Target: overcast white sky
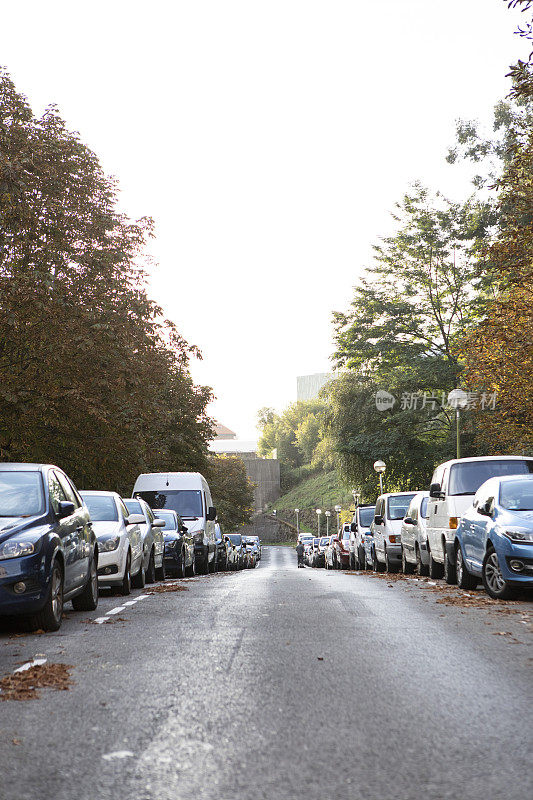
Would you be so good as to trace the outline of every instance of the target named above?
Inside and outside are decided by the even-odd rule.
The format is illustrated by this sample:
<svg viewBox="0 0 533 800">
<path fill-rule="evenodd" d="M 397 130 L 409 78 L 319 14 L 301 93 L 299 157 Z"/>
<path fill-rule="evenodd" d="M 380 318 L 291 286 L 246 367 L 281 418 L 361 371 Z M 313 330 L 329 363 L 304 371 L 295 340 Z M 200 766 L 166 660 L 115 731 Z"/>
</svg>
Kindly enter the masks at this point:
<svg viewBox="0 0 533 800">
<path fill-rule="evenodd" d="M 0 60 L 39 114 L 48 103 L 56 103 L 71 128 L 97 153 L 105 169 L 121 182 L 121 207 L 132 216 L 153 215 L 158 236 L 151 249 L 158 263 L 151 277 L 151 293 L 189 341 L 201 346 L 205 360 L 192 366 L 194 379 L 212 386 L 218 398 L 210 412 L 244 438 L 255 438 L 256 411 L 265 404 L 281 409 L 295 399 L 297 375 L 329 370 L 332 347 L 331 311 L 347 308 L 353 286 L 378 237 L 391 231 L 389 212 L 412 180 L 419 179 L 458 198 L 467 190 L 466 176 L 443 160 L 458 117 L 489 120 L 492 106 L 508 92 L 507 67 L 530 49 L 512 33 L 521 15 L 508 11 L 502 0 L 180 0 L 172 2 L 23 0 L 3 6 L 0 33 Z"/>
</svg>

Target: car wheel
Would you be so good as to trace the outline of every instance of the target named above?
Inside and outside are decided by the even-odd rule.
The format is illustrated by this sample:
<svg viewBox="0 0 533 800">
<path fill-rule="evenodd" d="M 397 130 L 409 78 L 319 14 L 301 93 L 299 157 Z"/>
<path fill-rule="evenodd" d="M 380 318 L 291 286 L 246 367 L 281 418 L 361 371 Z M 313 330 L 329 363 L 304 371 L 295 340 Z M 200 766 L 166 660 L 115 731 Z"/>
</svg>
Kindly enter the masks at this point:
<svg viewBox="0 0 533 800">
<path fill-rule="evenodd" d="M 194 553 L 193 554 L 190 567 L 185 568 L 185 575 L 188 577 L 195 577 L 197 573 L 196 566 L 196 561 Z"/>
<path fill-rule="evenodd" d="M 427 566 L 422 562 L 420 548 L 416 545 L 416 571 L 417 575 L 421 576 L 425 576 L 428 574 L 428 570 Z"/>
<path fill-rule="evenodd" d="M 185 553 L 185 549 L 182 549 L 180 563 L 177 571 L 176 572 L 176 577 L 179 578 L 184 578 L 186 575 L 185 560 L 186 556 Z"/>
<path fill-rule="evenodd" d="M 385 548 L 385 571 L 390 572 L 388 573 L 393 573 L 397 571 L 397 569 L 396 565 L 395 565 L 390 562 L 387 548 Z"/>
<path fill-rule="evenodd" d="M 215 574 L 217 570 L 217 553 L 216 548 L 215 550 L 212 561 L 209 565 L 208 569 L 211 574 Z"/>
<path fill-rule="evenodd" d="M 141 558 L 141 564 L 139 570 L 136 575 L 132 577 L 132 586 L 137 589 L 140 589 L 144 588 L 146 581 L 146 574 L 144 564 L 144 560 L 145 559 Z"/>
<path fill-rule="evenodd" d="M 413 570 L 413 568 L 411 564 L 407 561 L 405 551 L 403 547 L 402 548 L 402 561 L 401 568 L 403 573 L 406 574 L 411 574 Z"/>
<path fill-rule="evenodd" d="M 128 550 L 124 575 L 122 582 L 120 591 L 122 595 L 126 596 L 131 593 L 131 554 Z"/>
<path fill-rule="evenodd" d="M 145 582 L 150 584 L 155 582 L 156 578 L 155 569 L 155 557 L 154 550 L 152 547 L 150 554 L 148 565 L 148 567 L 145 573 Z"/>
<path fill-rule="evenodd" d="M 378 573 L 384 572 L 384 568 L 377 558 L 377 555 L 375 549 L 372 552 L 372 566 L 374 571 Z"/>
<path fill-rule="evenodd" d="M 63 570 L 59 561 L 56 558 L 53 562 L 49 589 L 44 607 L 40 612 L 30 616 L 27 620 L 30 628 L 35 630 L 56 631 L 60 628 L 62 619 L 63 609 L 63 591 L 64 583 Z"/>
<path fill-rule="evenodd" d="M 451 562 L 448 554 L 448 550 L 449 549 L 445 548 L 444 561 L 444 578 L 447 584 L 452 585 L 456 584 L 457 582 L 456 568 L 455 564 Z"/>
<path fill-rule="evenodd" d="M 495 599 L 510 599 L 515 596 L 515 590 L 504 578 L 501 571 L 497 554 L 494 548 L 490 547 L 487 551 L 484 558 L 482 568 L 482 580 L 485 590 L 489 596 Z"/>
<path fill-rule="evenodd" d="M 463 558 L 462 550 L 458 542 L 455 547 L 456 559 L 456 573 L 458 586 L 462 589 L 472 589 L 476 587 L 478 582 L 477 578 L 470 573 L 467 568 Z"/>
<path fill-rule="evenodd" d="M 88 579 L 85 587 L 82 593 L 76 597 L 72 599 L 72 605 L 75 611 L 92 611 L 96 609 L 98 604 L 98 584 L 97 563 L 94 554 L 90 561 L 89 574 Z"/>
<path fill-rule="evenodd" d="M 429 551 L 429 576 L 434 579 L 441 578 L 443 573 L 443 568 L 438 562 L 434 560 L 430 549 Z"/>
<path fill-rule="evenodd" d="M 155 579 L 158 581 L 164 581 L 166 578 L 166 568 L 164 560 L 164 555 L 162 555 L 162 560 L 161 567 L 155 569 Z"/>
</svg>

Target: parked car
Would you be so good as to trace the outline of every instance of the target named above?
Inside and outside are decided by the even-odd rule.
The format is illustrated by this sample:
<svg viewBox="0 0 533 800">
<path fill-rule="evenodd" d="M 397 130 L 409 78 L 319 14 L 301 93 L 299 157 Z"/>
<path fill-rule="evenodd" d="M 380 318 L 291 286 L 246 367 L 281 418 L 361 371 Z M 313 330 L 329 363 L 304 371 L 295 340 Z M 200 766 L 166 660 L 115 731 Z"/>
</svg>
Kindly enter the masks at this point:
<svg viewBox="0 0 533 800">
<path fill-rule="evenodd" d="M 339 540 L 338 534 L 334 534 L 329 537 L 329 540 L 325 550 L 325 569 L 337 569 L 336 554 L 336 545 Z"/>
<path fill-rule="evenodd" d="M 133 497 L 142 497 L 157 514 L 160 509 L 171 509 L 176 511 L 185 523 L 194 540 L 196 570 L 200 575 L 216 569 L 215 525 L 216 511 L 212 504 L 212 499 L 208 483 L 200 473 L 193 472 L 143 473 L 136 480 L 133 491 Z"/>
<path fill-rule="evenodd" d="M 244 536 L 243 539 L 248 551 L 251 547 L 251 552 L 253 553 L 254 561 L 254 568 L 259 560 L 259 554 L 258 537 L 254 536 Z"/>
<path fill-rule="evenodd" d="M 307 533 L 300 533 L 297 538 L 297 543 L 303 543 L 304 545 L 309 541 L 313 539 L 313 534 Z"/>
<path fill-rule="evenodd" d="M 315 557 L 315 562 L 314 566 L 319 567 L 325 567 L 325 553 L 330 540 L 330 536 L 324 536 L 320 538 L 319 543 Z"/>
<path fill-rule="evenodd" d="M 335 556 L 336 568 L 341 569 L 343 568 L 350 569 L 350 543 L 351 527 L 350 523 L 344 523 L 341 527 L 334 543 L 335 549 Z"/>
<path fill-rule="evenodd" d="M 116 492 L 102 491 L 81 491 L 81 495 L 89 511 L 92 525 L 98 541 L 98 581 L 100 586 L 118 588 L 123 595 L 130 595 L 131 587 L 142 588 L 145 584 L 145 576 L 142 547 L 141 525 L 145 518 L 139 514 L 130 514 L 121 497 Z"/>
<path fill-rule="evenodd" d="M 455 562 L 459 586 L 465 589 L 474 588 L 480 578 L 487 593 L 493 598 L 502 599 L 512 598 L 518 588 L 533 589 L 533 475 L 492 478 L 483 483 L 475 494 L 472 505 L 463 513 L 454 537 Z"/>
<path fill-rule="evenodd" d="M 350 526 L 350 548 L 351 564 L 353 569 L 365 569 L 365 541 L 367 537 L 371 540 L 370 527 L 374 517 L 375 511 L 375 505 L 357 505 L 352 522 Z"/>
<path fill-rule="evenodd" d="M 141 532 L 146 583 L 152 583 L 156 580 L 165 580 L 164 549 L 164 539 L 162 529 L 164 525 L 164 521 L 155 517 L 152 511 L 146 502 L 140 498 L 136 499 L 123 499 L 130 514 L 141 514 L 144 518 L 144 523 L 140 524 Z"/>
<path fill-rule="evenodd" d="M 384 568 L 388 571 L 392 572 L 397 570 L 401 564 L 401 525 L 410 503 L 416 492 L 406 493 L 395 492 L 397 493 L 385 493 L 379 496 L 376 504 L 374 518 L 371 529 L 373 535 L 372 548 L 374 570 L 380 572 Z"/>
<path fill-rule="evenodd" d="M 310 559 L 312 551 L 313 542 L 313 538 L 305 541 L 304 544 L 304 551 L 303 558 L 304 562 L 307 566 L 311 566 L 311 562 Z"/>
<path fill-rule="evenodd" d="M 257 563 L 257 546 L 255 542 L 244 542 L 245 556 L 245 567 L 250 569 L 255 567 Z"/>
<path fill-rule="evenodd" d="M 402 571 L 406 574 L 416 571 L 418 575 L 427 575 L 429 567 L 429 557 L 427 547 L 427 538 L 426 523 L 428 515 L 429 492 L 419 492 L 413 497 L 401 526 L 401 551 Z"/>
<path fill-rule="evenodd" d="M 194 553 L 194 544 L 192 536 L 177 513 L 172 510 L 163 509 L 158 511 L 158 518 L 165 523 L 162 529 L 164 540 L 164 550 L 165 570 L 167 575 L 180 578 L 185 577 L 194 577 L 196 573 L 196 563 Z"/>
<path fill-rule="evenodd" d="M 244 546 L 241 534 L 228 534 L 228 537 L 231 543 L 234 556 L 234 561 L 233 561 L 235 569 L 240 569 L 244 568 L 246 559 Z"/>
<path fill-rule="evenodd" d="M 223 534 L 219 523 L 215 522 L 215 536 L 217 560 L 216 569 L 220 571 L 224 571 L 228 570 L 229 566 L 230 553 L 232 549 L 229 540 Z"/>
<path fill-rule="evenodd" d="M 30 628 L 57 631 L 61 625 L 64 603 L 71 601 L 75 610 L 95 610 L 98 602 L 98 547 L 88 510 L 73 483 L 63 471 L 52 465 L 17 463 L 0 463 L 0 615 L 23 617 Z"/>
<path fill-rule="evenodd" d="M 434 471 L 429 492 L 431 498 L 428 505 L 427 536 L 429 563 L 429 573 L 433 578 L 441 577 L 443 573 L 448 584 L 456 581 L 455 560 L 455 536 L 461 517 L 470 505 L 475 494 L 483 483 L 490 478 L 533 473 L 533 458 L 518 456 L 492 456 L 453 459 L 439 465 Z"/>
<path fill-rule="evenodd" d="M 320 537 L 314 537 L 311 542 L 311 545 L 308 559 L 310 567 L 317 567 L 316 561 L 318 553 L 320 541 Z"/>
<path fill-rule="evenodd" d="M 261 554 L 262 556 L 261 549 L 262 551 L 260 539 L 259 535 L 249 536 L 248 538 L 255 541 L 257 545 L 257 551 L 258 555 L 257 556 L 258 560 L 261 560 Z"/>
</svg>

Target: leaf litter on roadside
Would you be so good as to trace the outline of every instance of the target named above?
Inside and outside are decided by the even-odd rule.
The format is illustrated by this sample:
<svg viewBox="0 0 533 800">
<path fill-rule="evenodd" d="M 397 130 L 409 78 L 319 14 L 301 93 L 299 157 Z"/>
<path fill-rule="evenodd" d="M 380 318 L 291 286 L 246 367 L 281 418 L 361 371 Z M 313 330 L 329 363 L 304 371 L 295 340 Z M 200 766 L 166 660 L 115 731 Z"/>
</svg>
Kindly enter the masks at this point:
<svg viewBox="0 0 533 800">
<path fill-rule="evenodd" d="M 48 663 L 33 666 L 22 672 L 17 672 L 0 679 L 0 701 L 15 700 L 31 700 L 39 697 L 41 688 L 50 688 L 61 691 L 69 690 L 73 682 L 69 674 L 74 666 L 60 663 L 54 664 Z"/>
<path fill-rule="evenodd" d="M 178 583 L 166 583 L 156 585 L 145 591 L 146 594 L 168 593 L 175 592 L 187 591 L 190 589 L 188 587 Z"/>
</svg>

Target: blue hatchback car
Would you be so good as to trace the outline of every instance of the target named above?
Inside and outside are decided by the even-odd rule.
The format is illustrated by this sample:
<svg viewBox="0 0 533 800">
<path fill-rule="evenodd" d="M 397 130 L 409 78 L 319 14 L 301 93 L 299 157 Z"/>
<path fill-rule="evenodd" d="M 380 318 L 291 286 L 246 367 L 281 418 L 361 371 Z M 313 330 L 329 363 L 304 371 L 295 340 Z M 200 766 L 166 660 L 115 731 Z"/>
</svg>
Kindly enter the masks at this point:
<svg viewBox="0 0 533 800">
<path fill-rule="evenodd" d="M 492 598 L 509 599 L 517 588 L 533 588 L 533 475 L 516 475 L 490 479 L 483 483 L 474 496 L 473 503 L 460 520 L 454 541 L 458 583 L 461 588 L 474 588 L 481 578 L 486 591 Z"/>
<path fill-rule="evenodd" d="M 63 471 L 52 465 L 17 463 L 0 463 L 0 616 L 24 616 L 31 627 L 52 631 L 60 628 L 64 602 L 71 600 L 75 610 L 94 610 L 98 602 L 98 584 L 97 571 L 98 549 L 88 510 L 73 484 Z"/>
</svg>

